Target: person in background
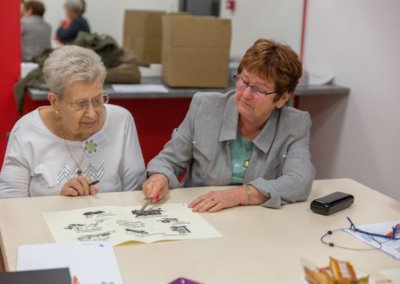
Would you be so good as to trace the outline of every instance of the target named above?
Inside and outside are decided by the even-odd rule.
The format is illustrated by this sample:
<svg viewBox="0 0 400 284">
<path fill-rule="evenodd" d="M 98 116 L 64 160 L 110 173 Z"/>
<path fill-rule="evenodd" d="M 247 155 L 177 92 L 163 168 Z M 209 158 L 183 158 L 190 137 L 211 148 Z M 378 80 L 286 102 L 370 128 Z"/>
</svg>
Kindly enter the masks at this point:
<svg viewBox="0 0 400 284">
<path fill-rule="evenodd" d="M 66 0 L 64 6 L 66 13 L 67 19 L 62 21 L 61 22 L 59 27 L 56 33 L 57 39 L 63 43 L 73 41 L 77 36 L 80 31 L 84 31 L 90 33 L 90 28 L 87 20 L 82 16 L 86 9 L 86 3 L 82 0 Z"/>
<path fill-rule="evenodd" d="M 27 1 L 23 3 L 23 16 L 21 19 L 21 43 L 22 61 L 31 61 L 34 57 L 39 55 L 45 50 L 50 48 L 51 44 L 51 28 L 49 24 L 44 21 L 43 16 L 45 12 L 45 7 L 43 3 L 39 1 Z"/>
<path fill-rule="evenodd" d="M 20 13 L 21 19 L 23 17 L 24 5 L 24 0 L 20 0 Z"/>
<path fill-rule="evenodd" d="M 52 52 L 45 62 L 43 70 L 45 79 L 50 91 L 48 95 L 50 106 L 41 107 L 21 118 L 15 125 L 10 134 L 2 170 L 0 174 L 0 198 L 56 195 L 73 196 L 93 195 L 99 192 L 110 192 L 140 189 L 144 179 L 145 167 L 134 120 L 130 112 L 121 107 L 108 104 L 109 97 L 103 88 L 106 70 L 99 56 L 92 50 L 72 45 L 65 45 Z M 91 183 L 98 181 L 96 187 Z"/>
<path fill-rule="evenodd" d="M 236 89 L 224 94 L 220 93 L 199 93 L 194 95 L 186 117 L 159 154 L 149 162 L 147 170 L 148 178 L 143 187 L 145 197 L 155 203 L 165 197 L 171 188 L 181 187 L 224 186 L 230 185 L 230 189 L 214 191 L 200 196 L 188 205 L 194 212 L 215 212 L 225 208 L 243 205 L 260 205 L 273 208 L 279 208 L 283 205 L 291 202 L 304 201 L 309 195 L 314 177 L 315 171 L 310 159 L 309 140 L 311 121 L 308 113 L 286 106 L 296 87 L 302 72 L 302 66 L 297 55 L 289 46 L 265 39 L 259 39 L 247 50 L 241 61 L 235 76 Z M 187 172 L 181 185 L 178 178 L 183 172 Z"/>
</svg>

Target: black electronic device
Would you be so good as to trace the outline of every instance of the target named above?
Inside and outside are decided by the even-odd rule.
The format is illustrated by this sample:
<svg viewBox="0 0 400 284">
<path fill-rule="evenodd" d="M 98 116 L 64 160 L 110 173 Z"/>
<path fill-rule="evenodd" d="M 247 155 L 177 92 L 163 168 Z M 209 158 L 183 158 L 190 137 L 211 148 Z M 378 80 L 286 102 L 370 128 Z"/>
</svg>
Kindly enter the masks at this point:
<svg viewBox="0 0 400 284">
<path fill-rule="evenodd" d="M 354 202 L 354 197 L 353 195 L 337 191 L 333 193 L 316 199 L 311 202 L 310 207 L 311 210 L 316 213 L 325 215 L 329 215 L 351 206 Z"/>
</svg>

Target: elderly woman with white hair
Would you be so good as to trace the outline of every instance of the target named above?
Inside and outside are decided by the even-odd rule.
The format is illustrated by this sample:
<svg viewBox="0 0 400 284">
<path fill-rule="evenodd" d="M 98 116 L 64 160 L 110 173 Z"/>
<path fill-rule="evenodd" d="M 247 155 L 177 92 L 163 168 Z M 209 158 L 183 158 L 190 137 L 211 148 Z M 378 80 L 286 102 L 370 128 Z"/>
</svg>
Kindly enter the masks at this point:
<svg viewBox="0 0 400 284">
<path fill-rule="evenodd" d="M 48 97 L 51 106 L 41 107 L 26 115 L 18 121 L 11 132 L 0 178 L 0 198 L 57 195 L 72 196 L 93 195 L 99 192 L 113 192 L 139 189 L 144 178 L 145 167 L 133 118 L 127 110 L 107 103 L 109 99 L 103 88 L 106 71 L 101 59 L 94 51 L 76 46 L 64 46 L 55 50 L 45 62 L 43 71 L 50 90 Z"/>
<path fill-rule="evenodd" d="M 83 16 L 86 8 L 86 3 L 82 0 L 66 0 L 64 6 L 67 18 L 66 20 L 61 21 L 60 25 L 56 33 L 58 39 L 62 42 L 69 42 L 74 40 L 77 36 L 80 31 L 82 31 L 90 33 L 90 29 L 89 25 L 87 21 Z"/>
</svg>

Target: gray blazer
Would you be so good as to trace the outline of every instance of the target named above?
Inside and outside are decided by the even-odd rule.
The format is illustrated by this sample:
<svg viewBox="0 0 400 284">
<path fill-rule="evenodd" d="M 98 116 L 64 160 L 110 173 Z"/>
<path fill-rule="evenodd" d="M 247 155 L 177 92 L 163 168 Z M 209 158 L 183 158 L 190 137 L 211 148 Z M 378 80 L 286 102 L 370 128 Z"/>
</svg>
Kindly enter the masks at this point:
<svg viewBox="0 0 400 284">
<path fill-rule="evenodd" d="M 22 61 L 31 61 L 34 57 L 39 55 L 45 50 L 51 48 L 51 28 L 49 24 L 45 22 L 43 18 L 34 14 L 33 16 L 21 18 L 21 43 Z"/>
<path fill-rule="evenodd" d="M 162 173 L 168 177 L 170 187 L 174 188 L 182 186 L 188 187 L 229 185 L 232 177 L 232 168 L 230 156 L 229 143 L 236 139 L 237 135 L 239 115 L 234 101 L 235 91 L 231 91 L 225 94 L 217 93 L 198 93 L 194 95 L 188 112 L 184 120 L 178 128 L 174 130 L 171 140 L 167 143 L 159 154 L 148 163 L 148 173 Z M 315 174 L 315 170 L 310 160 L 309 139 L 311 121 L 308 113 L 286 106 L 279 110 L 275 110 L 259 134 L 254 140 L 254 149 L 244 180 L 246 184 L 251 184 L 260 192 L 266 195 L 270 194 L 270 199 L 261 205 L 268 207 L 279 208 L 284 204 L 304 200 L 308 197 Z M 178 180 L 177 176 L 186 171 L 186 175 L 181 185 Z"/>
</svg>

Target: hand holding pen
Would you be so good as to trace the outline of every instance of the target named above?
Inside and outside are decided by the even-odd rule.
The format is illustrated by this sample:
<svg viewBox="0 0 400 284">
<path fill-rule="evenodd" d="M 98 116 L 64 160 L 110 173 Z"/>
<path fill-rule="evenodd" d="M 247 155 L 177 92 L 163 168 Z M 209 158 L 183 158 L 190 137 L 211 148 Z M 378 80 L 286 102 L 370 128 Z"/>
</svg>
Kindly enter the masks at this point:
<svg viewBox="0 0 400 284">
<path fill-rule="evenodd" d="M 98 192 L 98 188 L 94 186 L 100 181 L 93 181 L 93 182 L 89 179 L 83 176 L 77 176 L 67 181 L 63 186 L 61 190 L 60 195 L 67 196 L 79 196 L 96 195 Z"/>
<path fill-rule="evenodd" d="M 153 174 L 144 182 L 143 187 L 143 191 L 146 198 L 146 199 L 150 200 L 153 204 L 157 203 L 167 195 L 169 191 L 169 185 L 168 180 L 166 176 L 162 174 Z"/>
</svg>

